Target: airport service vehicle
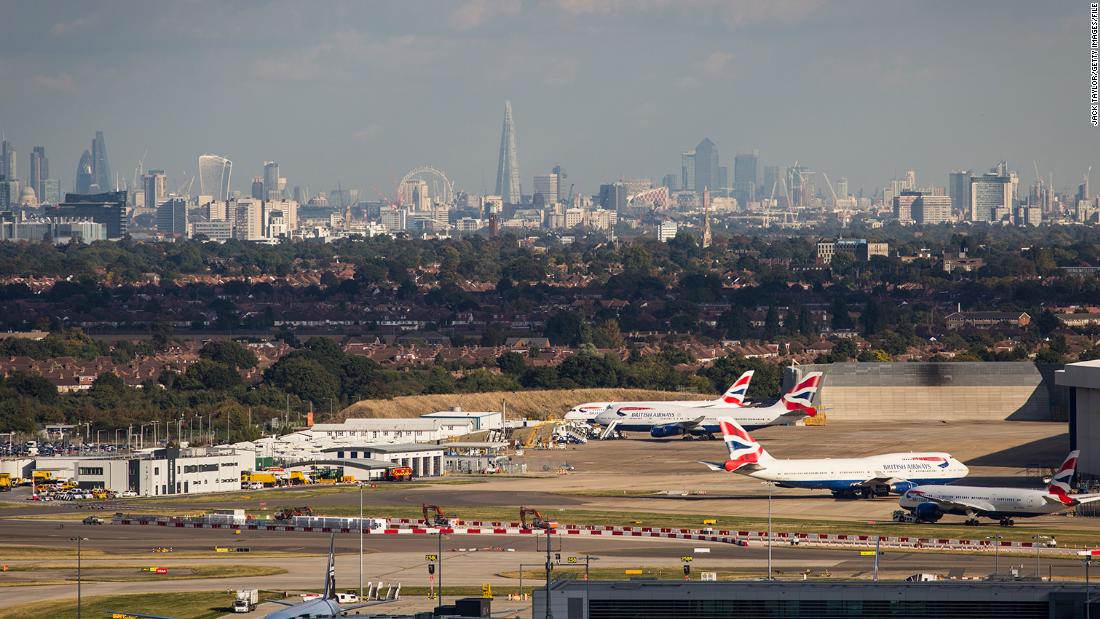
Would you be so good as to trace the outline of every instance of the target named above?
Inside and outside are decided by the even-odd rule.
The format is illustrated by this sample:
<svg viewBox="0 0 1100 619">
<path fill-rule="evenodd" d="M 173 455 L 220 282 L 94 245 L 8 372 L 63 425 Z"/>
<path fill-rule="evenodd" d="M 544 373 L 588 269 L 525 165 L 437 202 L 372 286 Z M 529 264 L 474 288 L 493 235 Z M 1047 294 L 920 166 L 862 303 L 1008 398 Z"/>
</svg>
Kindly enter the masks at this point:
<svg viewBox="0 0 1100 619">
<path fill-rule="evenodd" d="M 12 485 L 12 479 L 10 473 L 0 473 L 0 492 L 4 492 L 11 491 Z"/>
<path fill-rule="evenodd" d="M 754 371 L 750 370 L 743 373 L 723 395 L 717 399 L 709 402 L 700 400 L 642 402 L 591 402 L 580 404 L 567 412 L 564 418 L 567 421 L 576 420 L 592 422 L 602 413 L 608 409 L 617 406 L 634 406 L 667 405 L 692 406 L 706 404 L 720 404 L 732 407 L 739 407 L 745 405 L 745 399 Z"/>
<path fill-rule="evenodd" d="M 552 530 L 558 528 L 558 522 L 546 520 L 539 511 L 533 508 L 520 507 L 520 521 L 522 529 L 535 529 Z M 528 525 L 527 516 L 532 516 L 531 523 Z"/>
<path fill-rule="evenodd" d="M 246 590 L 238 590 L 234 601 L 233 608 L 234 613 L 248 613 L 254 611 L 259 601 L 258 589 L 248 589 Z"/>
<path fill-rule="evenodd" d="M 272 514 L 274 520 L 289 520 L 298 516 L 313 516 L 313 510 L 308 506 L 303 506 L 301 507 L 293 507 L 281 508 Z"/>
<path fill-rule="evenodd" d="M 655 438 L 673 437 L 680 435 L 713 438 L 714 433 L 720 432 L 718 417 L 729 417 L 746 427 L 754 429 L 774 425 L 790 425 L 806 417 L 816 416 L 817 410 L 811 405 L 821 382 L 822 372 L 810 372 L 787 393 L 772 405 L 765 407 L 742 407 L 739 403 L 713 402 L 696 402 L 691 406 L 669 403 L 626 403 L 609 408 L 595 418 L 596 423 L 623 431 L 645 431 Z M 746 391 L 748 382 L 743 375 L 739 382 L 744 379 Z"/>
<path fill-rule="evenodd" d="M 450 520 L 438 505 L 426 504 L 422 504 L 422 512 L 425 525 L 429 526 L 444 527 L 450 526 Z"/>
<path fill-rule="evenodd" d="M 399 466 L 397 467 L 391 467 L 386 469 L 386 475 L 385 477 L 387 481 L 410 481 L 414 472 L 411 467 L 403 466 Z"/>
<path fill-rule="evenodd" d="M 1031 517 L 1061 512 L 1080 505 L 1100 500 L 1100 494 L 1071 494 L 1071 482 L 1076 470 L 1079 450 L 1071 451 L 1045 489 L 1027 489 L 996 487 L 921 485 L 905 492 L 899 500 L 899 505 L 910 513 L 916 522 L 935 523 L 947 514 L 966 516 L 966 525 L 978 525 L 980 517 L 998 520 L 1001 526 L 1013 526 L 1015 517 Z"/>
<path fill-rule="evenodd" d="M 852 458 L 775 459 L 732 418 L 721 418 L 719 422 L 729 453 L 729 459 L 722 463 L 702 462 L 712 470 L 733 472 L 773 483 L 785 488 L 828 489 L 836 498 L 847 498 L 884 496 L 890 493 L 903 493 L 922 484 L 935 483 L 949 483 L 966 476 L 969 471 L 965 465 L 949 454 L 941 452 L 894 453 Z"/>
<path fill-rule="evenodd" d="M 94 516 L 88 516 L 81 521 L 85 525 L 101 525 L 105 523 L 101 518 Z"/>
</svg>

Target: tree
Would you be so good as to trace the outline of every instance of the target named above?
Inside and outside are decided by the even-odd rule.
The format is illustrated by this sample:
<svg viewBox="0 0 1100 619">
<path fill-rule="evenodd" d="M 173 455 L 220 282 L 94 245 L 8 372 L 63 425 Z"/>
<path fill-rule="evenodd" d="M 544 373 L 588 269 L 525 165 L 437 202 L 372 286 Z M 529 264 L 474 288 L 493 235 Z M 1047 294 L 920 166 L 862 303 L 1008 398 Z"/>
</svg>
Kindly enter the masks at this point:
<svg viewBox="0 0 1100 619">
<path fill-rule="evenodd" d="M 800 310 L 798 320 L 798 333 L 804 336 L 812 336 L 817 332 L 811 312 L 807 307 L 803 306 Z"/>
<path fill-rule="evenodd" d="M 559 311 L 546 322 L 543 334 L 555 345 L 577 346 L 585 342 L 583 338 L 586 324 L 583 319 L 578 313 L 569 311 Z"/>
<path fill-rule="evenodd" d="M 200 357 L 223 364 L 235 369 L 246 369 L 255 367 L 258 363 L 256 355 L 246 347 L 234 340 L 211 340 L 205 344 L 199 352 Z"/>
<path fill-rule="evenodd" d="M 526 369 L 526 364 L 523 355 L 513 351 L 508 351 L 501 355 L 497 359 L 497 365 L 504 374 L 515 376 L 519 376 L 523 374 Z"/>
<path fill-rule="evenodd" d="M 186 389 L 204 389 L 214 391 L 224 391 L 243 383 L 240 374 L 232 367 L 226 364 L 205 359 L 201 359 L 189 367 L 184 374 L 181 385 Z"/>
<path fill-rule="evenodd" d="M 751 333 L 751 324 L 749 319 L 743 308 L 735 306 L 719 315 L 718 326 L 726 338 L 737 340 L 748 338 Z"/>
<path fill-rule="evenodd" d="M 858 355 L 858 348 L 852 340 L 848 339 L 841 339 L 835 343 L 831 355 L 839 361 L 845 361 L 854 358 Z"/>
<path fill-rule="evenodd" d="M 1044 310 L 1035 318 L 1035 325 L 1041 335 L 1045 337 L 1061 326 L 1060 320 L 1056 317 L 1054 313 L 1049 310 Z"/>
<path fill-rule="evenodd" d="M 340 385 L 338 379 L 316 360 L 288 355 L 274 364 L 267 372 L 267 378 L 271 383 L 302 400 L 307 400 L 316 404 L 320 404 L 338 395 Z"/>
<path fill-rule="evenodd" d="M 832 312 L 831 325 L 833 330 L 849 330 L 854 328 L 854 324 L 848 311 L 847 306 L 843 299 L 839 297 L 835 297 L 832 305 L 831 314 Z"/>
<path fill-rule="evenodd" d="M 618 322 L 612 319 L 608 319 L 598 324 L 592 331 L 591 339 L 593 344 L 598 348 L 612 348 L 616 349 L 625 346 L 625 342 L 621 334 Z"/>
<path fill-rule="evenodd" d="M 874 298 L 870 298 L 867 302 L 860 316 L 860 321 L 863 327 L 865 335 L 872 335 L 881 330 L 884 325 L 884 318 L 879 303 Z"/>
<path fill-rule="evenodd" d="M 775 306 L 769 306 L 765 319 L 764 330 L 764 336 L 765 340 L 770 341 L 774 340 L 779 334 L 780 327 L 778 311 Z"/>
<path fill-rule="evenodd" d="M 17 394 L 31 398 L 45 404 L 56 404 L 59 398 L 57 388 L 55 384 L 39 374 L 32 374 L 19 371 L 14 371 L 4 382 L 6 386 L 12 388 Z"/>
</svg>

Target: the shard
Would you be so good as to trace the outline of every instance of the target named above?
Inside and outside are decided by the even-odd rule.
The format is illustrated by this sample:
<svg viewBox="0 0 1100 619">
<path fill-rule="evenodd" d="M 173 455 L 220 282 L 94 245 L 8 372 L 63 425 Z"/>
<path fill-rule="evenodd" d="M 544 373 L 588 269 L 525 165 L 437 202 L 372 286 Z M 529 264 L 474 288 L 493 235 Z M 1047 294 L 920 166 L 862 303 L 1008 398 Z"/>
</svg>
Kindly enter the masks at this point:
<svg viewBox="0 0 1100 619">
<path fill-rule="evenodd" d="M 504 202 L 508 204 L 521 204 L 520 175 L 518 165 L 515 132 L 510 101 L 505 102 L 505 113 L 502 131 L 496 186 L 496 194 L 501 196 Z"/>
</svg>

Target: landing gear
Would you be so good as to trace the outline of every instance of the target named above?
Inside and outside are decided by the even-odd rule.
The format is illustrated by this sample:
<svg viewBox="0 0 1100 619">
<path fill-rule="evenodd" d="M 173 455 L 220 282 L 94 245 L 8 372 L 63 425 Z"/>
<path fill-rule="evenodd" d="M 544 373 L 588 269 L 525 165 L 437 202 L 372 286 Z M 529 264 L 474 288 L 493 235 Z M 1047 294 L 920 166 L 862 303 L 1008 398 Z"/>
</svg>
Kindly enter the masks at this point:
<svg viewBox="0 0 1100 619">
<path fill-rule="evenodd" d="M 1000 520 L 999 524 L 1003 527 L 1010 527 L 1014 526 L 1014 520 L 1010 518 L 1006 517 Z"/>
<path fill-rule="evenodd" d="M 980 522 L 978 518 L 969 518 L 963 523 L 967 526 L 980 526 Z"/>
</svg>

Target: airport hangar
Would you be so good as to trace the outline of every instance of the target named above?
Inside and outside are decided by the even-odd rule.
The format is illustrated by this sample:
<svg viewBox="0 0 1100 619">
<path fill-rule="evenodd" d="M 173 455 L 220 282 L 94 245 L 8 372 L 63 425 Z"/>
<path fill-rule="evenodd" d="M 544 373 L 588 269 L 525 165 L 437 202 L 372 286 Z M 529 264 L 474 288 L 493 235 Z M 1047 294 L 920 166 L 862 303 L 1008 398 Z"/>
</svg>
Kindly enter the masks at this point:
<svg viewBox="0 0 1100 619">
<path fill-rule="evenodd" d="M 1068 413 L 1070 441 L 1071 449 L 1081 449 L 1078 464 L 1078 473 L 1093 478 L 1100 478 L 1100 359 L 1068 364 L 1063 369 L 1056 372 L 1056 385 L 1068 388 Z"/>
</svg>

